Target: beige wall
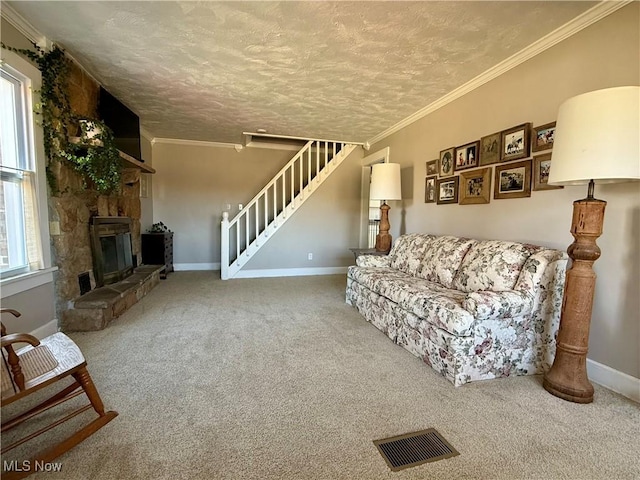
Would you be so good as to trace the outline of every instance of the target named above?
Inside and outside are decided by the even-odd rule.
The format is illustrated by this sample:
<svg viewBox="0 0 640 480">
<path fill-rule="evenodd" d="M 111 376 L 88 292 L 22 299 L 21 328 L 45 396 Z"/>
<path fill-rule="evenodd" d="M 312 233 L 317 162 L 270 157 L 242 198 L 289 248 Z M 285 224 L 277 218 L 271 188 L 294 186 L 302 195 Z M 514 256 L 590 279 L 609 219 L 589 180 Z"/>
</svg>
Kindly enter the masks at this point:
<svg viewBox="0 0 640 480">
<path fill-rule="evenodd" d="M 529 199 L 492 200 L 487 205 L 437 205 L 424 203 L 425 162 L 438 157 L 440 150 L 474 141 L 485 135 L 527 122 L 539 125 L 555 120 L 559 104 L 571 96 L 606 87 L 640 84 L 639 3 L 635 2 L 492 81 L 372 146 L 372 152 L 389 145 L 393 161 L 414 167 L 413 198 L 391 203 L 391 225 L 397 235 L 402 224 L 404 232 L 423 232 L 462 235 L 483 239 L 502 239 L 531 242 L 565 250 L 573 240 L 569 232 L 573 200 L 586 197 L 586 187 L 567 187 L 563 190 L 535 191 Z M 588 358 L 635 377 L 640 377 L 640 252 L 640 183 L 597 185 L 596 196 L 608 202 L 603 235 L 598 242 L 603 254 L 594 267 L 598 275 Z"/>
<path fill-rule="evenodd" d="M 141 187 L 143 181 L 147 181 L 147 197 L 140 197 L 141 207 L 141 216 L 140 220 L 142 233 L 146 232 L 154 222 L 153 219 L 153 174 L 147 174 L 141 173 Z M 153 166 L 152 151 L 152 146 L 149 140 L 143 136 L 141 136 L 141 156 L 146 165 Z"/>
<path fill-rule="evenodd" d="M 226 204 L 231 204 L 231 218 L 237 213 L 239 203 L 246 204 L 293 156 L 296 152 L 267 149 L 246 148 L 240 152 L 227 148 L 165 144 L 154 144 L 153 149 L 153 165 L 157 172 L 153 177 L 154 188 L 153 205 L 154 222 L 162 221 L 174 231 L 174 263 L 179 264 L 220 264 L 220 219 Z M 353 258 L 347 247 L 358 245 L 360 199 L 359 194 L 362 149 L 357 148 L 247 265 L 245 269 L 268 269 L 347 266 Z M 309 252 L 315 254 L 312 261 L 306 260 Z"/>
<path fill-rule="evenodd" d="M 23 35 L 16 28 L 3 18 L 1 18 L 0 23 L 0 29 L 2 42 L 11 47 L 22 49 L 33 49 L 32 43 Z"/>
<path fill-rule="evenodd" d="M 50 282 L 31 289 L 6 297 L 2 298 L 2 308 L 9 308 L 19 311 L 22 315 L 18 318 L 13 317 L 12 315 L 7 313 L 2 315 L 2 321 L 7 329 L 7 333 L 29 333 L 45 325 L 55 319 L 54 304 L 54 287 L 52 282 Z"/>
<path fill-rule="evenodd" d="M 153 165 L 157 173 L 153 175 L 153 222 L 164 222 L 174 233 L 174 263 L 181 264 L 190 263 L 208 264 L 220 262 L 220 223 L 225 204 L 231 204 L 231 217 L 237 213 L 239 203 L 246 204 L 292 156 L 294 152 L 265 149 L 248 148 L 236 153 L 235 149 L 204 146 L 196 146 L 156 143 L 153 147 Z"/>
<path fill-rule="evenodd" d="M 293 216 L 245 266 L 246 270 L 301 268 L 334 267 L 348 266 L 354 263 L 354 258 L 349 248 L 359 246 L 360 217 L 360 189 L 363 149 L 358 146 L 313 194 Z M 313 259 L 308 261 L 308 253 L 313 253 Z"/>
</svg>

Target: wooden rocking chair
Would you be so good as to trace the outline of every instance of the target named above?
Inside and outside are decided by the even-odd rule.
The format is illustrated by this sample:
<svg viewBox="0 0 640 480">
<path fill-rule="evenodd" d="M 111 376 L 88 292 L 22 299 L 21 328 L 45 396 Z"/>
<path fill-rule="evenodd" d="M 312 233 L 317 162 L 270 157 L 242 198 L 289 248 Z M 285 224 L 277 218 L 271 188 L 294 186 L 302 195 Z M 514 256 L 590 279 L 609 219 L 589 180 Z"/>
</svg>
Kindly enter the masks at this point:
<svg viewBox="0 0 640 480">
<path fill-rule="evenodd" d="M 56 333 L 40 341 L 31 335 L 25 334 L 6 334 L 5 326 L 1 325 L 1 344 L 3 360 L 1 380 L 1 397 L 3 407 L 71 375 L 76 381 L 37 406 L 2 423 L 1 430 L 3 434 L 7 431 L 45 411 L 83 393 L 87 395 L 90 403 L 78 409 L 49 425 L 1 448 L 2 454 L 44 433 L 87 410 L 93 408 L 98 417 L 61 442 L 37 455 L 28 462 L 18 462 L 16 471 L 2 472 L 2 478 L 6 480 L 24 478 L 32 473 L 35 466 L 50 462 L 91 435 L 118 415 L 115 411 L 105 412 L 102 401 L 86 368 L 86 362 L 80 350 L 74 342 L 63 333 Z M 0 309 L 0 313 L 9 313 L 17 317 L 21 316 L 19 312 L 9 309 Z M 25 347 L 14 352 L 14 343 L 28 343 Z M 11 462 L 4 462 L 4 467 Z"/>
</svg>

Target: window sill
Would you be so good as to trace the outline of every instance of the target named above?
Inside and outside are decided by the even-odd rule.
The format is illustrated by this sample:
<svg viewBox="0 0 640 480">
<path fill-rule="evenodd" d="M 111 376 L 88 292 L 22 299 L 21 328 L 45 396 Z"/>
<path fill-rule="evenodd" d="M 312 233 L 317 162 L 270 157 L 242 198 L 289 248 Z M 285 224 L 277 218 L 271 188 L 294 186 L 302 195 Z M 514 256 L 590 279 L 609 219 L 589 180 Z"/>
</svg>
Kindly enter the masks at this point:
<svg viewBox="0 0 640 480">
<path fill-rule="evenodd" d="M 50 267 L 40 270 L 26 273 L 3 279 L 0 280 L 0 298 L 4 299 L 4 298 L 21 293 L 45 284 L 53 282 L 53 272 L 57 271 L 59 267 Z"/>
</svg>

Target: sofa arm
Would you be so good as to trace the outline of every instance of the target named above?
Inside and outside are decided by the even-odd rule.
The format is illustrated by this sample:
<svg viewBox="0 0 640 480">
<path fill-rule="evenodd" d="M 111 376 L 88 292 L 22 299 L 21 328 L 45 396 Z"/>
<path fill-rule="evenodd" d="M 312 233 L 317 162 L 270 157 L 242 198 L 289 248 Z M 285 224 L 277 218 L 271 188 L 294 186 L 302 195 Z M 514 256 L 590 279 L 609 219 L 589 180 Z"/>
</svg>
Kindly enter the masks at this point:
<svg viewBox="0 0 640 480">
<path fill-rule="evenodd" d="M 500 292 L 484 291 L 472 292 L 467 295 L 462 303 L 462 307 L 470 313 L 478 320 L 482 320 L 502 318 L 510 318 L 529 314 L 533 311 L 534 298 L 527 292 L 510 290 Z"/>
<path fill-rule="evenodd" d="M 368 255 L 360 255 L 356 260 L 356 265 L 363 267 L 390 267 L 391 263 L 391 259 L 390 256 Z"/>
</svg>

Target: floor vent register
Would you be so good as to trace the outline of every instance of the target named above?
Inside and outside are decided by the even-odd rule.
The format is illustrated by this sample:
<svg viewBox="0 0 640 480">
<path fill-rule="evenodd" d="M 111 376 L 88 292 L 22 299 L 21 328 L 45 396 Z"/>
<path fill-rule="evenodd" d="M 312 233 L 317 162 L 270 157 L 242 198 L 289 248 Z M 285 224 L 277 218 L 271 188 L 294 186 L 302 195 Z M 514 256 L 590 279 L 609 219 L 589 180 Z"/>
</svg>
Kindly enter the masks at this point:
<svg viewBox="0 0 640 480">
<path fill-rule="evenodd" d="M 433 428 L 425 430 L 374 441 L 374 443 L 392 471 L 397 471 L 423 464 L 459 455 L 459 453 Z"/>
</svg>

